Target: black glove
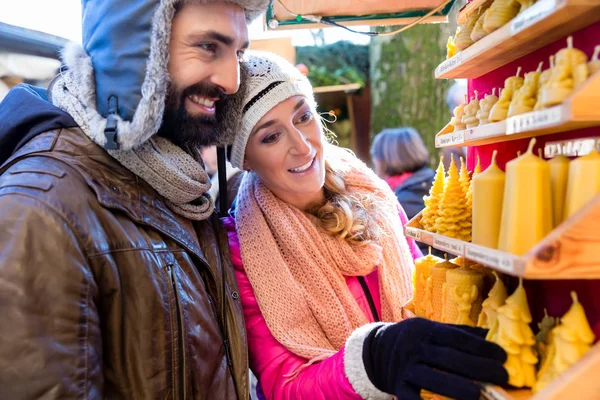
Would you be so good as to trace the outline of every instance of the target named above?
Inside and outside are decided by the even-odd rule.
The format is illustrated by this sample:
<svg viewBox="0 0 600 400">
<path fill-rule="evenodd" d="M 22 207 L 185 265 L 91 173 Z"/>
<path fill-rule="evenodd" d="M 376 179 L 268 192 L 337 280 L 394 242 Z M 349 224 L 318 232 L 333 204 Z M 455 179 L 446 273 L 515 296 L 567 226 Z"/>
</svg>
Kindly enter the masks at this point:
<svg viewBox="0 0 600 400">
<path fill-rule="evenodd" d="M 444 324 L 420 318 L 414 318 L 396 324 L 384 325 L 373 330 L 364 341 L 362 357 L 368 377 L 376 388 L 384 392 L 395 395 L 399 400 L 421 399 L 419 390 L 423 389 L 459 400 L 479 400 L 480 390 L 474 380 L 501 385 L 508 384 L 508 375 L 503 365 L 507 357 L 505 351 L 497 345 L 484 340 L 487 330 L 465 326 Z"/>
</svg>

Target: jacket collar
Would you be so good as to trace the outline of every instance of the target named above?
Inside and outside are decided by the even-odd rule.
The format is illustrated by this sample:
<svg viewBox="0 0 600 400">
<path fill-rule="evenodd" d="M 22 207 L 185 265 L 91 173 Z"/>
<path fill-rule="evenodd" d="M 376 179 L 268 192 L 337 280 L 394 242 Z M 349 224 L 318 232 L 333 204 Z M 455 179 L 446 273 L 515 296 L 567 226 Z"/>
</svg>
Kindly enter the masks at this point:
<svg viewBox="0 0 600 400">
<path fill-rule="evenodd" d="M 427 166 L 425 166 L 414 172 L 414 173 L 408 178 L 397 187 L 394 191 L 397 192 L 405 189 L 416 184 L 420 184 L 424 181 L 432 181 L 435 174 L 433 170 Z"/>
<path fill-rule="evenodd" d="M 155 190 L 148 184 L 126 169 L 114 159 L 103 149 L 90 140 L 79 128 L 75 128 L 48 132 L 38 135 L 14 154 L 5 165 L 11 164 L 22 158 L 35 154 L 54 158 L 63 161 L 79 172 L 96 195 L 99 202 L 104 207 L 122 212 L 135 222 L 148 226 L 166 235 L 188 250 L 206 264 L 209 265 L 199 244 L 198 239 L 191 221 L 179 216 L 170 210 Z"/>
</svg>

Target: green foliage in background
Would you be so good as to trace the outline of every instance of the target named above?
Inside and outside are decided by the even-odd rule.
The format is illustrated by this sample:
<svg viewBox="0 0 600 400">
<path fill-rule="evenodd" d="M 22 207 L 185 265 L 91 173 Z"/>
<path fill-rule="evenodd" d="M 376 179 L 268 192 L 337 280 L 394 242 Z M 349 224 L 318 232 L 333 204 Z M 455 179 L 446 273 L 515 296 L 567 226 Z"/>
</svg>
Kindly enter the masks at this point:
<svg viewBox="0 0 600 400">
<path fill-rule="evenodd" d="M 449 28 L 447 24 L 422 24 L 413 27 L 397 35 L 376 37 L 371 40 L 370 48 L 371 106 L 371 130 L 372 136 L 386 128 L 402 126 L 411 126 L 418 130 L 430 152 L 432 165 L 436 164 L 439 150 L 435 148 L 435 134 L 447 124 L 451 116 L 446 100 L 447 91 L 453 80 L 435 80 L 434 70 L 446 55 L 446 44 Z"/>
<path fill-rule="evenodd" d="M 296 63 L 304 63 L 309 69 L 309 79 L 313 86 L 327 86 L 354 83 L 358 83 L 364 86 L 365 82 L 368 80 L 369 68 L 369 46 L 358 45 L 345 41 L 341 41 L 333 44 L 322 46 L 304 46 L 296 48 Z"/>
</svg>

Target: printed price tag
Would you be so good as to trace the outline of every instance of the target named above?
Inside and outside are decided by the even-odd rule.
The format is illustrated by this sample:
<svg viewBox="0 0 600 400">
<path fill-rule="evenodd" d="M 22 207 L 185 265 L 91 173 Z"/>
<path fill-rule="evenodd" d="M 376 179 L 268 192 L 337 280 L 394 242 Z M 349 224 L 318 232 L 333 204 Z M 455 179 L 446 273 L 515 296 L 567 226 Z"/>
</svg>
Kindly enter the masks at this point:
<svg viewBox="0 0 600 400">
<path fill-rule="evenodd" d="M 541 0 L 526 10 L 515 18 L 513 20 L 511 24 L 511 31 L 513 35 L 525 29 L 542 20 L 555 11 L 557 7 L 557 0 Z"/>
<path fill-rule="evenodd" d="M 417 241 L 420 241 L 421 239 L 421 231 L 415 228 L 406 226 L 408 227 L 405 227 L 405 236 L 413 239 Z"/>
<path fill-rule="evenodd" d="M 470 244 L 466 246 L 465 253 L 466 258 L 487 266 L 491 267 L 501 272 L 504 272 L 510 274 L 515 274 L 515 269 L 514 264 L 515 256 L 495 250 L 475 245 Z"/>
<path fill-rule="evenodd" d="M 435 72 L 436 78 L 442 76 L 442 75 L 458 66 L 462 63 L 462 57 L 460 52 L 454 56 L 449 59 L 448 59 L 443 62 L 437 67 Z"/>
<path fill-rule="evenodd" d="M 454 255 L 463 256 L 465 247 L 464 243 L 458 240 L 435 234 L 433 236 L 433 247 L 440 250 L 445 251 Z"/>
<path fill-rule="evenodd" d="M 507 121 L 507 135 L 536 130 L 554 125 L 562 121 L 562 106 L 558 105 L 544 110 L 536 111 L 508 118 Z"/>
<path fill-rule="evenodd" d="M 455 132 L 449 133 L 442 135 L 436 137 L 436 147 L 444 147 L 451 146 L 464 143 L 465 131 L 457 131 Z"/>
</svg>

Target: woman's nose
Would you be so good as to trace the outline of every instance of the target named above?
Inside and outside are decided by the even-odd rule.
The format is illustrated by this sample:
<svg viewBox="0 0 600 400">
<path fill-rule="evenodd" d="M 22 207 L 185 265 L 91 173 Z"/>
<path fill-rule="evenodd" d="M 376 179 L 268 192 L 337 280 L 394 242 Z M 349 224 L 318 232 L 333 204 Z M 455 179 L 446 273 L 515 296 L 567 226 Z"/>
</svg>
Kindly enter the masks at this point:
<svg viewBox="0 0 600 400">
<path fill-rule="evenodd" d="M 310 143 L 302 132 L 296 129 L 294 129 L 292 133 L 293 142 L 290 150 L 292 154 L 297 155 L 307 155 L 312 151 L 312 147 Z"/>
</svg>

